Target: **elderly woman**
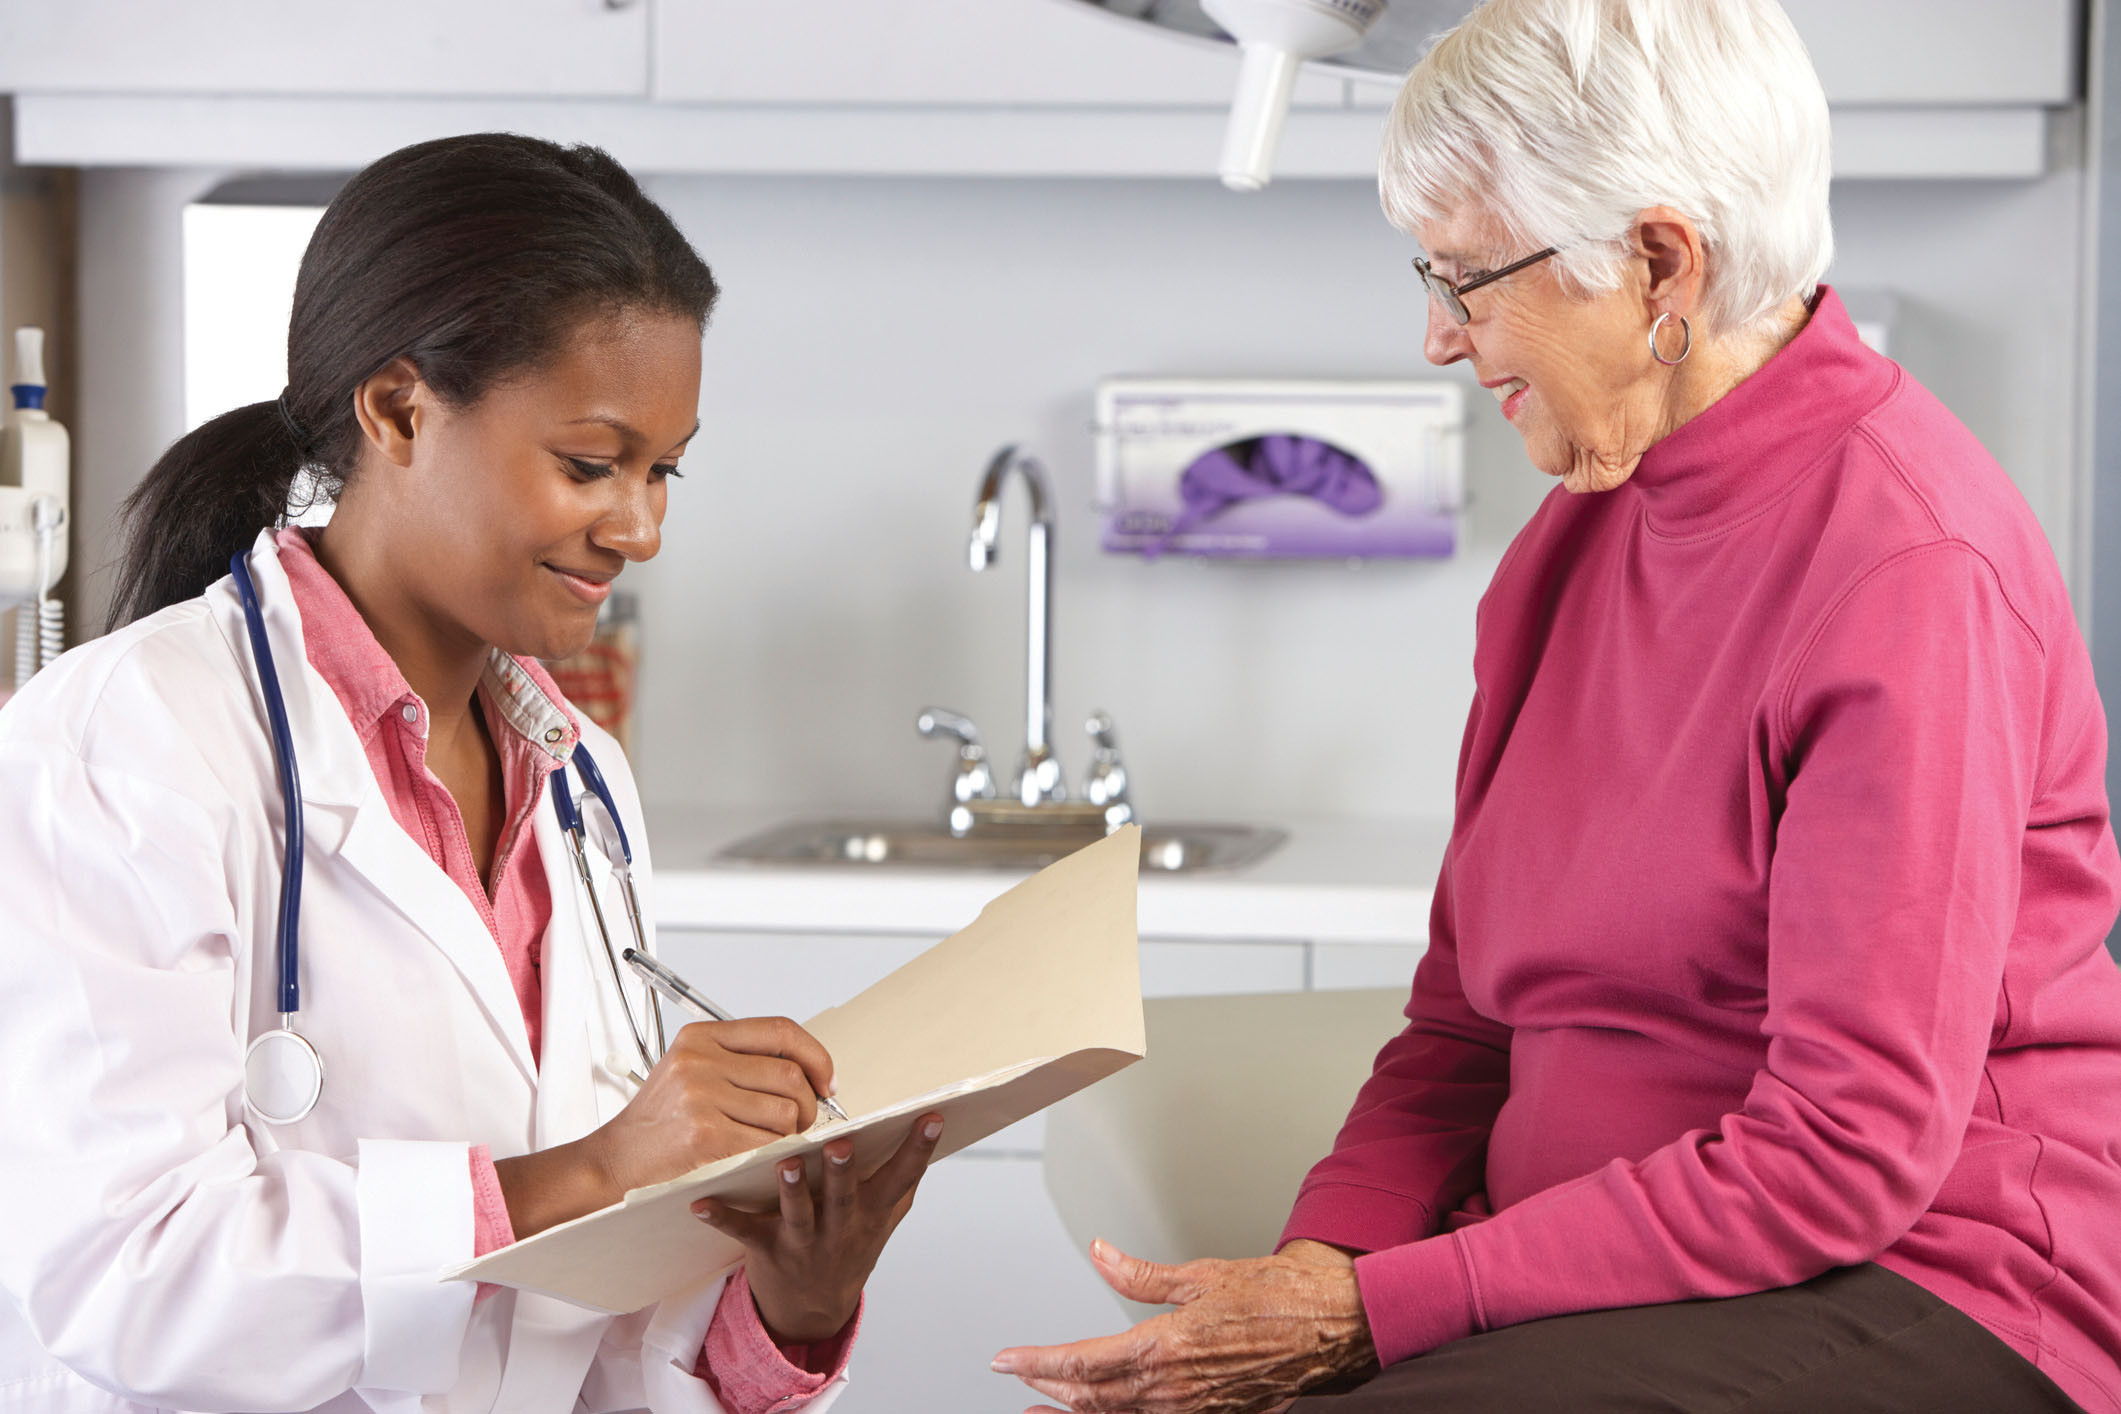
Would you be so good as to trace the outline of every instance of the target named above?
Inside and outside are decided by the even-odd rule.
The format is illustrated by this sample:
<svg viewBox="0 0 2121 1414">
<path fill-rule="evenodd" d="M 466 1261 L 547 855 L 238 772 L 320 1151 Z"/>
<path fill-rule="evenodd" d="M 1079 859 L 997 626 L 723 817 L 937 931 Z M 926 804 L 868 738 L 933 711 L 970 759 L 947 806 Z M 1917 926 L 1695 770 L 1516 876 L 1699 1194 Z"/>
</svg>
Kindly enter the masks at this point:
<svg viewBox="0 0 2121 1414">
<path fill-rule="evenodd" d="M 1393 112 L 1381 170 L 1386 212 L 1423 246 L 1431 362 L 1470 364 L 1541 469 L 1561 481 L 1503 558 L 1479 614 L 1475 696 L 1460 758 L 1455 823 L 1403 1032 L 1384 1048 L 1333 1149 L 1303 1183 L 1277 1256 L 1163 1268 L 1096 1247 L 1104 1276 L 1125 1295 L 1178 1307 L 1118 1337 L 1002 1353 L 995 1364 L 1072 1410 L 1202 1411 L 1295 1410 L 2121 1410 L 2121 977 L 2104 948 L 2121 885 L 2103 778 L 2106 724 L 2064 585 L 2034 516 L 1975 438 L 1898 366 L 1866 350 L 1822 275 L 1830 260 L 1828 110 L 1798 38 L 1772 0 L 1491 0 L 1412 73 Z"/>
</svg>

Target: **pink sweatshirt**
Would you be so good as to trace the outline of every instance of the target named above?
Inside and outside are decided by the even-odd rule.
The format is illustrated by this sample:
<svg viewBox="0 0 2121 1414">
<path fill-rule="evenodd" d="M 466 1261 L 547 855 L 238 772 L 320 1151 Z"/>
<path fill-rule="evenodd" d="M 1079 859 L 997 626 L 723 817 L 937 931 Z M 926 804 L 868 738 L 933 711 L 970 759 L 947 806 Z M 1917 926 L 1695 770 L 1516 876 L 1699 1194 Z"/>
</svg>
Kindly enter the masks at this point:
<svg viewBox="0 0 2121 1414">
<path fill-rule="evenodd" d="M 2103 942 L 2121 901 L 2121 875 L 2104 786 L 2106 722 L 2061 576 L 2031 511 L 1976 439 L 1902 369 L 1862 347 L 1837 297 L 1824 290 L 1806 330 L 1752 378 L 1651 450 L 1629 483 L 1606 495 L 1552 493 L 1506 554 L 1479 609 L 1475 698 L 1461 751 L 1455 821 L 1403 1032 L 1384 1048 L 1329 1156 L 1304 1181 L 1285 1235 L 1349 1246 L 1382 1360 L 1396 1362 L 1473 1333 L 1561 1313 L 1758 1292 L 1873 1258 L 1976 1317 L 2091 1410 L 2121 1411 L 2121 980 Z"/>
<path fill-rule="evenodd" d="M 506 963 L 526 1023 L 533 1057 L 539 1053 L 542 1012 L 540 951 L 552 910 L 549 882 L 529 831 L 552 765 L 548 751 L 516 729 L 486 698 L 494 680 L 481 687 L 480 705 L 503 766 L 505 817 L 493 864 L 491 887 L 480 877 L 456 800 L 426 765 L 427 711 L 336 580 L 322 567 L 302 530 L 289 527 L 274 537 L 304 628 L 307 659 L 333 691 L 354 726 L 393 817 L 463 891 L 489 929 Z M 845 1369 L 859 1317 L 831 1342 L 779 1346 L 766 1331 L 741 1269 L 725 1285 L 696 1368 L 731 1414 L 764 1414 L 798 1410 Z M 476 1254 L 482 1255 L 516 1240 L 488 1146 L 471 1149 Z M 580 728 L 548 674 L 533 660 L 517 659 L 532 692 L 540 692 L 566 719 L 570 747 Z"/>
</svg>

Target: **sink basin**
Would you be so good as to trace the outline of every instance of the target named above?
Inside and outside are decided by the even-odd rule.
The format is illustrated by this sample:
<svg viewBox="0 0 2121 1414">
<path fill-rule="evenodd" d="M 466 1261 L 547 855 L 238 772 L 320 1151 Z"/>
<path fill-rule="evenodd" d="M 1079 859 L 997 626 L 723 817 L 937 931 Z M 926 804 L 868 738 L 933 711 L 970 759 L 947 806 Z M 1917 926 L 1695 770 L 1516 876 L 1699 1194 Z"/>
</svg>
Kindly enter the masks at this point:
<svg viewBox="0 0 2121 1414">
<path fill-rule="evenodd" d="M 871 820 L 799 821 L 742 839 L 720 851 L 719 859 L 764 864 L 932 869 L 987 869 L 1025 872 L 1037 870 L 1103 837 L 1098 827 L 1011 825 L 956 837 L 939 821 Z M 1259 861 L 1287 838 L 1280 830 L 1230 825 L 1161 824 L 1143 827 L 1142 869 L 1147 872 L 1196 873 L 1232 870 Z"/>
</svg>

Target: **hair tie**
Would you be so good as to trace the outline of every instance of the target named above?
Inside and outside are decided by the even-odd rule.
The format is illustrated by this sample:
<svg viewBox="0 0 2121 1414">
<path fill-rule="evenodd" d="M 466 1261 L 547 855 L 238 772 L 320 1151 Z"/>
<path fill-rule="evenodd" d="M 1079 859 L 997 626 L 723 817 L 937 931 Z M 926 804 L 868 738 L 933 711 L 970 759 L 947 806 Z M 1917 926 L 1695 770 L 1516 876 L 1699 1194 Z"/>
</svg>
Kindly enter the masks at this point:
<svg viewBox="0 0 2121 1414">
<path fill-rule="evenodd" d="M 309 437 L 293 415 L 288 404 L 288 390 L 284 388 L 273 403 L 281 425 L 292 441 L 299 456 L 306 462 L 309 458 Z"/>
</svg>

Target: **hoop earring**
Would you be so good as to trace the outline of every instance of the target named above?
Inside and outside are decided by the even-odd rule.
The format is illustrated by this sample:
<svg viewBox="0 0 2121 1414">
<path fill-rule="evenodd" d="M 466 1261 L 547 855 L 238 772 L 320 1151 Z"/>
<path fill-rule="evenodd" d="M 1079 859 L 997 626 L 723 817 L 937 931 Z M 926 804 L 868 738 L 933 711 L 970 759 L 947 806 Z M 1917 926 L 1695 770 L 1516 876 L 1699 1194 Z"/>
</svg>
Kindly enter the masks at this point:
<svg viewBox="0 0 2121 1414">
<path fill-rule="evenodd" d="M 1685 316 L 1675 316 L 1670 311 L 1660 315 L 1653 325 L 1648 336 L 1649 349 L 1656 361 L 1664 366 L 1676 366 L 1684 362 L 1691 350 L 1691 323 Z M 1658 347 L 1658 334 L 1668 321 L 1676 317 L 1681 324 L 1684 338 L 1683 346 L 1675 358 L 1665 358 Z"/>
</svg>

